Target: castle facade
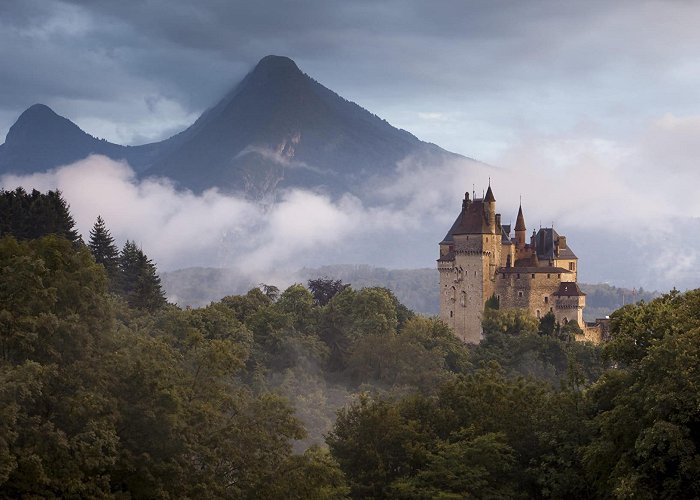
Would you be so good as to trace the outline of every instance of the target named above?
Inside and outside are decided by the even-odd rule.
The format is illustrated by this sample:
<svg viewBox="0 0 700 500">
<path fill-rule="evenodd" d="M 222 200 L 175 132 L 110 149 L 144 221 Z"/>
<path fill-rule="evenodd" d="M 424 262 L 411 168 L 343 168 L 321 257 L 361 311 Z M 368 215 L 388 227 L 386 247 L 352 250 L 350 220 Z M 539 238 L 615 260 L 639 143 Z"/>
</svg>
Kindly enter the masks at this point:
<svg viewBox="0 0 700 500">
<path fill-rule="evenodd" d="M 510 225 L 502 225 L 500 214 L 496 213 L 496 201 L 490 186 L 483 198 L 473 199 L 466 192 L 461 211 L 439 246 L 439 257 L 437 262 L 440 278 L 440 318 L 451 327 L 457 336 L 466 342 L 477 343 L 482 339 L 481 320 L 486 301 L 495 295 L 501 309 L 516 308 L 525 309 L 538 319 L 551 311 L 560 325 L 575 320 L 583 331 L 587 329 L 582 317 L 586 298 L 577 285 L 578 258 L 568 244 L 565 236 L 559 234 L 552 228 L 542 228 L 532 232 L 528 242 L 526 225 L 521 205 L 518 212 L 513 237 Z"/>
</svg>

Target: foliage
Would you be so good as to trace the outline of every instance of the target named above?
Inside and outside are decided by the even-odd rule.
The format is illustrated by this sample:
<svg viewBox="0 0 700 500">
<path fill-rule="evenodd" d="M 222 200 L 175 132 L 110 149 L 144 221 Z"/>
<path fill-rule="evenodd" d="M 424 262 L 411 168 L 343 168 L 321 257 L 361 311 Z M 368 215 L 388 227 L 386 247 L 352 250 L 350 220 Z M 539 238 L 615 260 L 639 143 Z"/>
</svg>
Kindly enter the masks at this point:
<svg viewBox="0 0 700 500">
<path fill-rule="evenodd" d="M 75 222 L 70 214 L 68 205 L 61 195 L 60 191 L 49 191 L 45 194 L 35 190 L 28 194 L 23 188 L 19 187 L 13 191 L 0 190 L 0 236 L 11 235 L 18 239 L 33 239 L 52 234 L 66 238 L 76 244 L 82 240 L 74 228 Z"/>
<path fill-rule="evenodd" d="M 164 306 L 166 302 L 159 278 L 154 264 L 135 243 L 127 240 L 119 256 L 118 290 L 131 307 L 149 310 L 154 310 Z"/>
<path fill-rule="evenodd" d="M 112 282 L 116 282 L 119 269 L 119 252 L 110 233 L 105 224 L 104 220 L 99 216 L 90 232 L 90 236 L 88 246 L 97 263 L 104 266 L 108 276 Z"/>
<path fill-rule="evenodd" d="M 597 411 L 593 421 L 596 433 L 595 437 L 585 450 L 586 465 L 599 491 L 621 497 L 695 497 L 700 495 L 700 456 L 698 452 L 700 423 L 698 387 L 700 383 L 700 289 L 681 294 L 674 291 L 651 302 L 625 307 L 613 315 L 611 342 L 605 348 L 605 354 L 618 364 L 618 369 L 605 374 L 590 392 Z"/>
<path fill-rule="evenodd" d="M 340 279 L 335 280 L 325 277 L 321 278 L 309 279 L 307 283 L 316 304 L 320 306 L 325 306 L 332 298 L 350 285 L 343 283 Z"/>
<path fill-rule="evenodd" d="M 66 240 L 50 237 L 21 243 L 12 238 L 0 239 L 0 325 L 2 353 L 0 372 L 0 491 L 7 497 L 253 497 L 266 490 L 272 496 L 283 491 L 293 498 L 334 498 L 344 493 L 344 477 L 331 457 L 318 449 L 301 456 L 292 455 L 291 441 L 304 437 L 304 429 L 285 400 L 267 391 L 256 394 L 236 379 L 251 353 L 253 337 L 231 308 L 219 303 L 200 310 L 182 311 L 169 306 L 153 312 L 134 309 L 107 293 L 104 267 L 97 265 L 85 247 L 76 249 Z"/>
</svg>

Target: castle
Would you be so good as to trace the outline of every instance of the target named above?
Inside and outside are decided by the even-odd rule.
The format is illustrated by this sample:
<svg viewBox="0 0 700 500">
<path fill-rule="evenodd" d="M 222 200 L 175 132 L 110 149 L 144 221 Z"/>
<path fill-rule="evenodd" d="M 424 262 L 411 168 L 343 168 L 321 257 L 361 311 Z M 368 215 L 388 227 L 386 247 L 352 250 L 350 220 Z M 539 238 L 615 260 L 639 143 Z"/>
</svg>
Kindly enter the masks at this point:
<svg viewBox="0 0 700 500">
<path fill-rule="evenodd" d="M 566 237 L 557 233 L 553 227 L 533 230 L 528 243 L 526 226 L 521 204 L 512 237 L 510 225 L 501 224 L 501 215 L 496 212 L 496 201 L 490 185 L 483 198 L 473 199 L 466 192 L 461 212 L 439 246 L 440 252 L 437 264 L 440 277 L 440 318 L 451 327 L 457 336 L 466 342 L 478 343 L 482 336 L 481 320 L 486 301 L 495 295 L 501 309 L 515 308 L 526 309 L 537 319 L 551 311 L 560 325 L 575 320 L 584 332 L 588 330 L 583 318 L 585 295 L 577 285 L 578 258 L 567 243 Z"/>
</svg>

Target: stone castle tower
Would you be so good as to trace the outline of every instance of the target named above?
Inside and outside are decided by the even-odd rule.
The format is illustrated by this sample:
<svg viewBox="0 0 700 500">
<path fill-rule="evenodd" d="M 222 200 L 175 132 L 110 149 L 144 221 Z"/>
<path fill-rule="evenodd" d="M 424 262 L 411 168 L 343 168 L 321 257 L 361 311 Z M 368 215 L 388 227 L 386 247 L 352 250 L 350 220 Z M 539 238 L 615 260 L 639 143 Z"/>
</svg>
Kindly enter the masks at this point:
<svg viewBox="0 0 700 500">
<path fill-rule="evenodd" d="M 471 199 L 466 192 L 459 215 L 439 246 L 440 254 L 437 262 L 440 278 L 440 318 L 452 328 L 456 335 L 466 342 L 477 343 L 482 339 L 481 321 L 485 303 L 492 295 L 497 298 L 501 309 L 515 308 L 528 309 L 533 316 L 540 317 L 551 311 L 561 324 L 574 320 L 584 330 L 583 312 L 585 297 L 576 283 L 578 259 L 567 243 L 565 236 L 561 236 L 552 228 L 543 228 L 533 231 L 528 244 L 526 223 L 520 206 L 512 239 L 510 225 L 501 225 L 501 215 L 496 212 L 496 202 L 490 184 L 484 198 Z"/>
</svg>

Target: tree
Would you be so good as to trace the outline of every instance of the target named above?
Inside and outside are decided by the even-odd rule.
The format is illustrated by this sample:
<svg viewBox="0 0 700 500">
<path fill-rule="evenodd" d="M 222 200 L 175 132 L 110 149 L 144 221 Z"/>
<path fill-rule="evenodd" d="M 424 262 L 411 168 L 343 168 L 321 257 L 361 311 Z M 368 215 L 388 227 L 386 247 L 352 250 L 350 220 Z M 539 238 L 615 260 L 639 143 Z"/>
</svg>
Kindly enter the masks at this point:
<svg viewBox="0 0 700 500">
<path fill-rule="evenodd" d="M 487 300 L 485 303 L 485 308 L 487 309 L 491 309 L 498 310 L 500 306 L 500 302 L 498 298 L 494 292 Z"/>
<path fill-rule="evenodd" d="M 77 245 L 82 239 L 74 228 L 75 222 L 70 214 L 68 205 L 61 195 L 60 191 L 48 191 L 45 195 L 36 190 L 28 194 L 23 188 L 19 187 L 13 191 L 0 190 L 0 235 L 10 234 L 19 239 L 36 239 L 50 234 L 54 234 L 67 239 Z"/>
<path fill-rule="evenodd" d="M 90 237 L 88 245 L 97 263 L 104 266 L 108 276 L 113 283 L 117 278 L 119 267 L 119 252 L 109 231 L 106 227 L 104 220 L 99 215 L 90 233 Z"/>
<path fill-rule="evenodd" d="M 161 283 L 154 264 L 134 242 L 127 240 L 119 257 L 119 291 L 130 306 L 140 309 L 154 310 L 165 305 L 166 301 L 161 287 Z"/>
<path fill-rule="evenodd" d="M 276 286 L 263 283 L 259 283 L 259 287 L 263 292 L 270 300 L 274 302 L 279 296 L 280 291 L 278 287 Z"/>
<path fill-rule="evenodd" d="M 308 287 L 312 294 L 314 301 L 317 305 L 324 306 L 336 295 L 351 285 L 345 284 L 340 280 L 335 280 L 325 277 L 308 280 Z"/>
</svg>

